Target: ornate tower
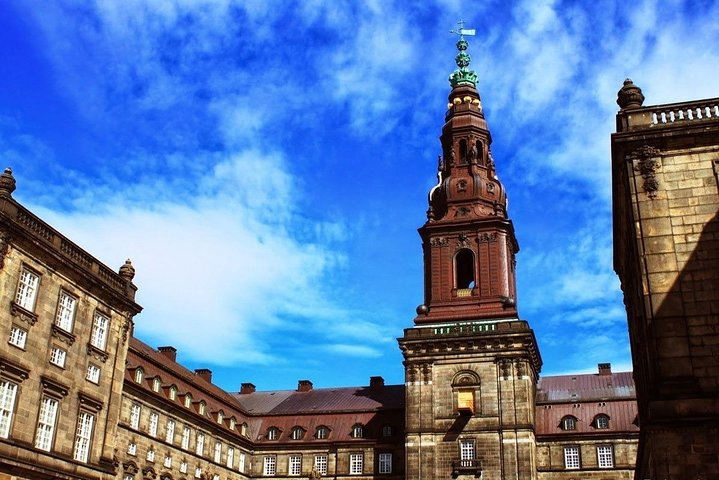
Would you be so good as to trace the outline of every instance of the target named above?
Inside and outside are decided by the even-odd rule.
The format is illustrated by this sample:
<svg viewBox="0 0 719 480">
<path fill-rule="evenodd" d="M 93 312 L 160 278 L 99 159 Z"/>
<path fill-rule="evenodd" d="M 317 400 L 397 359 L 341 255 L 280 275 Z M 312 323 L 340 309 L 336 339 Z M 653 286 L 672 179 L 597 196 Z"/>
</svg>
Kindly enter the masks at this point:
<svg viewBox="0 0 719 480">
<path fill-rule="evenodd" d="M 406 329 L 399 343 L 405 359 L 406 379 L 407 479 L 435 479 L 466 476 L 499 479 L 536 479 L 534 424 L 535 391 L 541 360 L 534 335 L 528 324 L 517 317 L 514 259 L 518 246 L 511 221 L 508 217 L 506 193 L 496 174 L 490 148 L 491 138 L 476 85 L 477 74 L 469 68 L 470 58 L 464 36 L 474 32 L 460 28 L 456 62 L 459 68 L 448 78 L 452 87 L 441 137 L 442 155 L 439 160 L 438 184 L 430 190 L 426 224 L 419 229 L 423 244 L 425 285 L 425 302 L 417 308 L 414 327 Z"/>
</svg>

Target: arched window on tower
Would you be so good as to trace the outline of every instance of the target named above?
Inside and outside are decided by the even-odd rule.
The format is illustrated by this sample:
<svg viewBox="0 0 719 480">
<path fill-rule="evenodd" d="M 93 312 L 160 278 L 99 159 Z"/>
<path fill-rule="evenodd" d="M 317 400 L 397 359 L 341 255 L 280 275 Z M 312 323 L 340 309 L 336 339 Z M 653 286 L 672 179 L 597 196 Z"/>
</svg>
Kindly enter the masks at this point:
<svg viewBox="0 0 719 480">
<path fill-rule="evenodd" d="M 455 286 L 457 290 L 457 296 L 467 296 L 471 295 L 471 291 L 475 286 L 476 282 L 475 277 L 474 253 L 470 250 L 465 248 L 458 251 L 455 257 Z"/>
<path fill-rule="evenodd" d="M 477 140 L 476 143 L 477 158 L 476 160 L 479 165 L 484 165 L 486 164 L 484 160 L 483 149 L 483 145 L 481 140 Z"/>
<path fill-rule="evenodd" d="M 459 143 L 460 149 L 460 164 L 466 164 L 467 162 L 467 155 L 468 153 L 467 148 L 467 144 L 466 140 L 462 139 Z"/>
<path fill-rule="evenodd" d="M 478 412 L 480 403 L 480 380 L 478 375 L 474 371 L 465 370 L 456 374 L 452 381 L 452 386 L 454 401 L 454 411 L 461 415 L 473 415 Z"/>
</svg>

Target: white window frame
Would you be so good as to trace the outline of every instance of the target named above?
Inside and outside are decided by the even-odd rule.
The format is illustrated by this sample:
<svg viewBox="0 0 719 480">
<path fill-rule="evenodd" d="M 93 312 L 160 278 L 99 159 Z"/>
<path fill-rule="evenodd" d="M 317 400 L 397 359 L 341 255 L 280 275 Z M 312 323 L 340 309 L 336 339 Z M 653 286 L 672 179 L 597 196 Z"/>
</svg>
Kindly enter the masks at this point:
<svg viewBox="0 0 719 480">
<path fill-rule="evenodd" d="M 91 382 L 97 384 L 99 383 L 101 371 L 100 367 L 91 363 L 87 367 L 86 379 Z"/>
<path fill-rule="evenodd" d="M 304 436 L 305 430 L 300 427 L 294 427 L 291 432 L 291 439 L 294 440 L 299 440 L 303 438 Z"/>
<path fill-rule="evenodd" d="M 577 469 L 581 468 L 580 450 L 578 446 L 568 446 L 564 448 L 564 463 L 566 469 Z"/>
<path fill-rule="evenodd" d="M 166 454 L 164 458 L 163 465 L 166 468 L 171 468 L 172 464 L 172 459 L 170 455 L 168 454 Z"/>
<path fill-rule="evenodd" d="M 24 350 L 26 345 L 28 332 L 25 329 L 13 324 L 11 327 L 10 335 L 7 343 Z"/>
<path fill-rule="evenodd" d="M 137 444 L 134 442 L 130 442 L 128 445 L 128 449 L 127 451 L 128 455 L 136 456 L 137 450 Z"/>
<path fill-rule="evenodd" d="M 363 453 L 350 453 L 349 458 L 349 475 L 363 475 L 364 458 Z"/>
<path fill-rule="evenodd" d="M 77 299 L 64 291 L 60 291 L 58 300 L 57 309 L 54 325 L 67 332 L 72 332 L 77 301 Z"/>
<path fill-rule="evenodd" d="M 462 466 L 471 466 L 471 462 L 475 460 L 476 456 L 475 444 L 474 440 L 460 440 L 460 462 L 467 462 Z"/>
<path fill-rule="evenodd" d="M 141 406 L 137 404 L 132 404 L 130 411 L 130 427 L 134 429 L 139 429 L 140 420 L 141 414 Z"/>
<path fill-rule="evenodd" d="M 299 455 L 290 455 L 288 458 L 288 476 L 297 476 L 301 475 L 302 471 L 302 457 Z"/>
<path fill-rule="evenodd" d="M 216 441 L 214 447 L 214 454 L 213 459 L 215 463 L 219 463 L 221 462 L 222 452 L 222 443 L 218 441 Z"/>
<path fill-rule="evenodd" d="M 268 455 L 269 456 L 264 456 L 263 461 L 263 476 L 272 476 L 276 475 L 276 456 Z"/>
<path fill-rule="evenodd" d="M 613 445 L 600 445 L 596 447 L 597 453 L 598 464 L 599 468 L 610 468 L 614 467 Z"/>
<path fill-rule="evenodd" d="M 595 420 L 595 427 L 598 429 L 608 429 L 609 427 L 609 417 L 605 415 L 598 415 Z"/>
<path fill-rule="evenodd" d="M 192 404 L 192 397 L 190 394 L 186 394 L 184 400 L 184 405 L 186 408 L 190 408 Z"/>
<path fill-rule="evenodd" d="M 191 437 L 191 430 L 188 426 L 184 426 L 183 429 L 181 444 L 181 448 L 185 450 L 189 450 L 190 441 Z"/>
<path fill-rule="evenodd" d="M 205 437 L 203 433 L 198 432 L 196 435 L 196 454 L 202 456 L 204 456 L 204 447 Z"/>
<path fill-rule="evenodd" d="M 90 451 L 93 429 L 95 421 L 95 416 L 88 412 L 81 411 L 78 416 L 78 419 L 75 438 L 75 446 L 73 456 L 74 460 L 85 463 L 89 462 L 88 461 Z"/>
<path fill-rule="evenodd" d="M 161 381 L 159 377 L 155 377 L 153 380 L 152 389 L 155 392 L 159 392 L 161 385 Z"/>
<path fill-rule="evenodd" d="M 275 427 L 270 427 L 267 432 L 266 436 L 267 440 L 277 440 L 279 436 L 279 430 Z"/>
<path fill-rule="evenodd" d="M 53 346 L 51 349 L 49 362 L 52 364 L 64 369 L 67 355 L 67 351 L 57 346 Z"/>
<path fill-rule="evenodd" d="M 384 453 L 379 453 L 378 464 L 378 472 L 381 474 L 392 474 L 392 453 Z"/>
<path fill-rule="evenodd" d="M 352 431 L 351 436 L 354 438 L 363 438 L 363 425 L 359 424 L 352 426 Z"/>
<path fill-rule="evenodd" d="M 158 428 L 159 420 L 159 414 L 155 412 L 151 412 L 149 417 L 148 428 L 148 434 L 152 437 L 157 437 Z"/>
<path fill-rule="evenodd" d="M 173 419 L 168 419 L 166 424 L 165 439 L 166 442 L 172 444 L 174 443 L 175 429 L 176 423 Z"/>
<path fill-rule="evenodd" d="M 168 395 L 170 400 L 176 400 L 177 390 L 177 389 L 174 385 L 170 387 Z"/>
<path fill-rule="evenodd" d="M 144 370 L 140 367 L 138 367 L 135 372 L 135 374 L 134 379 L 137 384 L 142 383 L 142 382 L 144 378 Z"/>
<path fill-rule="evenodd" d="M 329 434 L 329 430 L 326 426 L 321 426 L 317 428 L 316 435 L 315 435 L 317 439 L 327 439 L 327 438 Z"/>
<path fill-rule="evenodd" d="M 110 321 L 108 317 L 98 312 L 95 312 L 93 322 L 90 342 L 92 346 L 104 351 L 106 347 Z"/>
<path fill-rule="evenodd" d="M 186 461 L 182 461 L 180 464 L 179 469 L 180 473 L 187 474 L 188 464 Z"/>
<path fill-rule="evenodd" d="M 318 454 L 320 455 L 315 455 L 314 460 L 314 470 L 324 476 L 328 475 L 327 474 L 328 468 L 328 455 L 324 454 Z"/>
<path fill-rule="evenodd" d="M 155 452 L 153 448 L 151 447 L 148 451 L 146 456 L 146 460 L 149 462 L 154 462 L 155 460 Z"/>
<path fill-rule="evenodd" d="M 226 465 L 229 469 L 233 468 L 234 460 L 234 448 L 230 447 L 228 447 L 226 459 Z"/>
<path fill-rule="evenodd" d="M 43 396 L 41 400 L 39 417 L 36 432 L 35 447 L 45 451 L 51 451 L 54 443 L 54 436 L 57 418 L 57 414 L 59 407 L 59 400 L 48 396 Z"/>
<path fill-rule="evenodd" d="M 194 473 L 195 478 L 201 478 L 202 474 L 202 470 L 199 466 L 195 468 L 195 475 Z"/>
<path fill-rule="evenodd" d="M 39 282 L 39 276 L 27 268 L 23 267 L 19 277 L 18 286 L 15 298 L 15 303 L 25 309 L 32 312 L 34 311 Z"/>
<path fill-rule="evenodd" d="M 17 384 L 4 379 L 0 379 L 0 438 L 9 438 L 11 430 L 18 387 Z"/>
<path fill-rule="evenodd" d="M 241 473 L 244 473 L 245 471 L 246 454 L 244 452 L 240 452 L 239 456 L 239 460 L 238 469 Z"/>
</svg>

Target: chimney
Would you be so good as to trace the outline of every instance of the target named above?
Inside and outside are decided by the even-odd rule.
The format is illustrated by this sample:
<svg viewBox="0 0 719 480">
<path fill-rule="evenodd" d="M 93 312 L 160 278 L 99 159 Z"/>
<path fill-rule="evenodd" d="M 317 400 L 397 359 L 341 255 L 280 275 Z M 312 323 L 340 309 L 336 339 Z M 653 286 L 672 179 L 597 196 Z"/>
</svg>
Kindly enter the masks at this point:
<svg viewBox="0 0 719 480">
<path fill-rule="evenodd" d="M 204 368 L 202 369 L 195 369 L 195 374 L 204 380 L 209 383 L 212 383 L 212 371 L 209 369 Z"/>
<path fill-rule="evenodd" d="M 255 392 L 256 391 L 256 387 L 254 384 L 250 383 L 242 383 L 241 385 L 240 394 L 250 394 Z"/>
<path fill-rule="evenodd" d="M 383 377 L 379 376 L 371 376 L 370 379 L 370 388 L 373 389 L 379 389 L 383 387 L 384 387 L 384 381 Z"/>
<path fill-rule="evenodd" d="M 175 347 L 169 346 L 161 346 L 163 347 L 158 347 L 158 352 L 169 359 L 174 362 L 176 362 L 176 358 L 177 350 Z"/>
<path fill-rule="evenodd" d="M 299 380 L 298 382 L 298 386 L 297 391 L 300 392 L 306 392 L 311 391 L 313 387 L 313 383 L 309 380 Z"/>
<path fill-rule="evenodd" d="M 611 363 L 599 363 L 598 366 L 598 374 L 602 376 L 607 375 L 607 376 L 612 374 L 611 369 Z"/>
</svg>

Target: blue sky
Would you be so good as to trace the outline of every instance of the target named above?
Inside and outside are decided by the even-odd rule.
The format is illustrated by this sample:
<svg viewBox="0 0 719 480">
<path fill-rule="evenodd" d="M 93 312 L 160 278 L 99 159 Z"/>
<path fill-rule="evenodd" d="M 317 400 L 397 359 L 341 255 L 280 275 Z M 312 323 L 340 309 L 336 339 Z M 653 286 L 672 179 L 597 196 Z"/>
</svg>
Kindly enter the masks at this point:
<svg viewBox="0 0 719 480">
<path fill-rule="evenodd" d="M 320 387 L 367 384 L 370 375 L 383 375 L 388 383 L 402 383 L 403 371 L 396 339 L 413 320 L 415 307 L 423 301 L 421 243 L 415 230 L 425 222 L 426 194 L 433 184 L 456 41 L 449 32 L 460 18 L 477 31 L 469 47 L 493 141 L 492 151 L 508 196 L 521 250 L 518 256 L 519 312 L 535 328 L 544 362 L 543 374 L 595 371 L 597 362 L 612 362 L 616 371 L 631 369 L 626 320 L 617 278 L 612 269 L 610 151 L 617 92 L 626 76 L 642 87 L 650 105 L 719 95 L 719 3 L 706 1 L 587 2 L 529 1 L 451 1 L 234 1 L 230 0 L 12 1 L 0 2 L 0 159 L 13 168 L 19 185 L 15 197 L 114 269 L 130 257 L 137 269 L 138 300 L 146 309 L 136 319 L 136 335 L 153 346 L 175 345 L 185 366 L 212 368 L 216 382 L 231 392 L 248 380 L 262 389 L 290 389 L 305 377 Z"/>
</svg>

